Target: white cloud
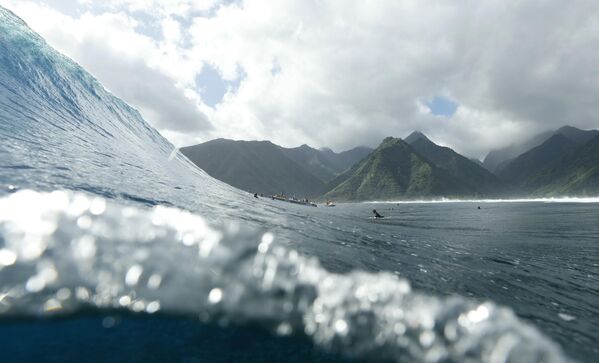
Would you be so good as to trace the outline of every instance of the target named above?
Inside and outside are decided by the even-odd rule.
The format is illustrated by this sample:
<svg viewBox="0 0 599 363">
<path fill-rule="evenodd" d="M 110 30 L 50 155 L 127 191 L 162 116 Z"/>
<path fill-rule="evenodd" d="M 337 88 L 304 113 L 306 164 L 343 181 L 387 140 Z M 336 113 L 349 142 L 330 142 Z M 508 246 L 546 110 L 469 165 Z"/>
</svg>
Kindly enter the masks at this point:
<svg viewBox="0 0 599 363">
<path fill-rule="evenodd" d="M 105 87 L 141 111 L 144 117 L 155 127 L 161 131 L 168 130 L 190 133 L 213 128 L 203 111 L 200 101 L 192 95 L 186 94 L 187 85 L 185 81 L 196 73 L 194 67 L 177 56 L 172 55 L 178 51 L 173 47 L 169 47 L 169 42 L 161 42 L 136 32 L 138 21 L 124 12 L 95 14 L 88 12 L 83 13 L 78 17 L 70 17 L 48 7 L 29 2 L 7 3 L 18 14 L 26 14 L 25 19 L 31 26 L 62 52 L 74 59 L 101 81 Z M 170 37 L 175 35 L 171 24 Z"/>
<path fill-rule="evenodd" d="M 430 135 L 432 139 L 474 156 L 481 156 L 490 149 L 508 144 L 536 132 L 569 124 L 585 128 L 599 127 L 598 112 L 599 76 L 596 70 L 599 59 L 599 3 L 577 0 L 565 4 L 557 0 L 529 2 L 499 0 L 448 2 L 404 0 L 359 1 L 251 0 L 233 2 L 177 0 L 164 1 L 112 0 L 79 5 L 90 13 L 71 19 L 39 10 L 39 5 L 26 1 L 0 0 L 9 3 L 54 45 L 81 63 L 118 95 L 142 110 L 143 114 L 175 143 L 187 143 L 220 137 L 269 139 L 291 147 L 302 143 L 343 149 L 362 144 L 376 145 L 384 136 L 404 136 L 416 128 Z M 195 83 L 204 63 L 214 66 L 225 80 L 243 79 L 237 90 L 230 90 L 214 109 L 203 104 Z M 420 102 L 439 95 L 452 99 L 460 106 L 451 118 L 432 116 Z M 159 31 L 146 36 L 140 29 L 153 24 Z M 147 88 L 163 90 L 159 92 L 140 92 Z M 205 119 L 209 119 L 215 129 L 209 130 Z"/>
</svg>

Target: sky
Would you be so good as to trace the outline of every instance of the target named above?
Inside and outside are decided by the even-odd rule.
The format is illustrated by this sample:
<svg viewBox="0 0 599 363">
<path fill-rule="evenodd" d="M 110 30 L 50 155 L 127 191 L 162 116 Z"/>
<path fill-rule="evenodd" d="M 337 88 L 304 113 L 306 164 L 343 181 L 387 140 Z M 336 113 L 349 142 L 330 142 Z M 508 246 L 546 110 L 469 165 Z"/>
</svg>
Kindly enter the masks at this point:
<svg viewBox="0 0 599 363">
<path fill-rule="evenodd" d="M 420 0 L 51 0 L 0 0 L 0 4 L 15 12 L 54 47 L 88 69 L 107 89 L 139 110 L 151 125 L 178 147 L 199 143 L 220 137 L 248 140 L 270 140 L 287 148 L 304 144 L 341 151 L 360 145 L 377 146 L 386 136 L 403 137 L 418 129 L 434 141 L 469 156 L 480 158 L 493 149 L 519 142 L 539 132 L 570 124 L 584 129 L 599 128 L 599 3 L 595 0 L 485 0 L 438 1 Z"/>
</svg>

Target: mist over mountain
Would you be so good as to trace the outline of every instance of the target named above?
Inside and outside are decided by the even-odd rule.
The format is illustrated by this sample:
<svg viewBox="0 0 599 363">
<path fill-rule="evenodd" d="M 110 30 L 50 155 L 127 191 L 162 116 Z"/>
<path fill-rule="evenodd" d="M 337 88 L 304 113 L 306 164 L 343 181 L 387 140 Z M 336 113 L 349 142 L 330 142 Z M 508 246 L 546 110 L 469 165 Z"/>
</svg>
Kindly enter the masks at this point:
<svg viewBox="0 0 599 363">
<path fill-rule="evenodd" d="M 548 131 L 534 136 L 522 143 L 509 145 L 509 146 L 499 149 L 490 151 L 484 159 L 483 164 L 485 168 L 492 172 L 496 172 L 497 168 L 503 163 L 518 156 L 519 155 L 541 144 L 553 135 L 554 131 Z"/>
<path fill-rule="evenodd" d="M 339 174 L 352 166 L 356 162 L 367 156 L 373 149 L 365 147 L 357 147 L 353 149 L 339 153 L 335 153 L 331 149 L 325 148 L 318 150 L 304 144 L 304 145 L 294 148 L 280 148 L 283 153 L 300 165 L 309 172 L 325 183 L 329 182 Z"/>
<path fill-rule="evenodd" d="M 535 147 L 512 160 L 498 171 L 500 178 L 515 187 L 521 187 L 524 182 L 530 177 L 540 172 L 570 153 L 577 149 L 577 144 L 561 134 L 555 134 L 540 145 Z"/>
<path fill-rule="evenodd" d="M 565 195 L 596 196 L 599 191 L 599 136 L 596 136 L 575 151 L 562 158 L 549 167 L 530 178 L 525 183 L 524 188 L 537 195 L 551 195 L 549 196 Z"/>
<path fill-rule="evenodd" d="M 583 130 L 570 126 L 564 126 L 556 130 L 543 132 L 532 137 L 521 143 L 515 144 L 499 149 L 490 151 L 483 161 L 483 165 L 491 172 L 498 173 L 509 161 L 530 150 L 540 145 L 556 134 L 561 134 L 577 144 L 581 145 L 588 141 L 595 136 L 599 134 L 599 130 Z"/>
<path fill-rule="evenodd" d="M 598 130 L 582 130 L 569 126 L 565 126 L 554 132 L 549 138 L 539 145 L 510 160 L 505 161 L 497 167 L 496 173 L 502 180 L 510 185 L 513 191 L 524 193 L 531 192 L 531 184 L 528 180 L 532 178 L 538 181 L 532 184 L 539 186 L 540 180 L 545 180 L 549 182 L 546 178 L 540 178 L 537 174 L 546 174 L 546 169 L 553 167 L 563 159 L 567 159 L 572 154 L 588 142 L 599 134 Z"/>
</svg>

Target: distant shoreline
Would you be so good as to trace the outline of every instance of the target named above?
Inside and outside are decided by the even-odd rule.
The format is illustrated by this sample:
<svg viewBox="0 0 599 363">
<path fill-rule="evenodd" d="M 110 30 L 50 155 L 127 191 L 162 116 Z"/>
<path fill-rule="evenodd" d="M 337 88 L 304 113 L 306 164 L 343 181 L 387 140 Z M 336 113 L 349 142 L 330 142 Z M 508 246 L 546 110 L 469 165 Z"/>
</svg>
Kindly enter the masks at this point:
<svg viewBox="0 0 599 363">
<path fill-rule="evenodd" d="M 385 201 L 358 201 L 354 203 L 369 204 L 427 204 L 450 203 L 595 203 L 599 204 L 599 197 L 557 197 L 553 198 L 526 198 L 504 199 L 452 199 L 448 198 L 425 200 L 407 200 Z"/>
</svg>

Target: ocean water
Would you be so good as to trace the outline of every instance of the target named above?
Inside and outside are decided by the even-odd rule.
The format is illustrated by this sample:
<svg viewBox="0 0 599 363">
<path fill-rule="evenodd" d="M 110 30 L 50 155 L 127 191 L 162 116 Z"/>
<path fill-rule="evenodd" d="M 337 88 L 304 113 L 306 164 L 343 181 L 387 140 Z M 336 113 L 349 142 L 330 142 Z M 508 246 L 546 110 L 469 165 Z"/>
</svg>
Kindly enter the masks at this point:
<svg viewBox="0 0 599 363">
<path fill-rule="evenodd" d="M 533 362 L 598 361 L 597 298 L 599 290 L 598 203 L 480 202 L 341 204 L 334 208 L 310 208 L 257 198 L 216 181 L 194 166 L 143 120 L 138 112 L 108 92 L 80 66 L 53 50 L 15 15 L 0 7 L 0 353 L 3 361 L 174 361 L 189 362 L 228 361 Z M 385 220 L 370 220 L 373 207 L 386 216 Z"/>
</svg>

